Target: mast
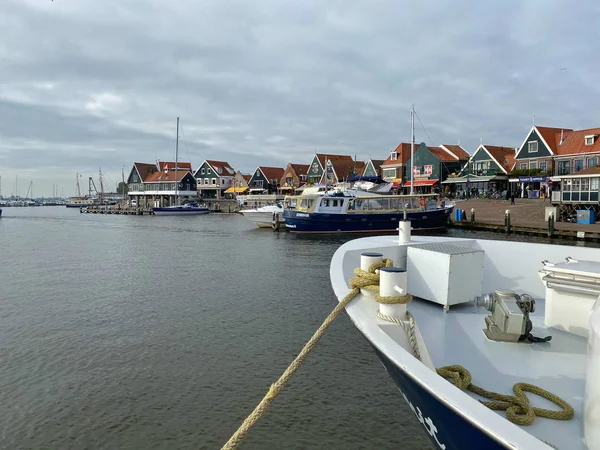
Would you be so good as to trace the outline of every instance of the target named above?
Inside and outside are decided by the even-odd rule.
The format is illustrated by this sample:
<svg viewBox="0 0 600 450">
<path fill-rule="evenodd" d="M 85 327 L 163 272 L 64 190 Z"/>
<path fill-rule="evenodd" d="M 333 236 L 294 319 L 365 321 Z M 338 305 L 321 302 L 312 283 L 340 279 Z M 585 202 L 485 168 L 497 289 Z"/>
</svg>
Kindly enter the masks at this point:
<svg viewBox="0 0 600 450">
<path fill-rule="evenodd" d="M 410 177 L 410 195 L 414 195 L 414 103 L 411 108 L 411 158 Z"/>
<path fill-rule="evenodd" d="M 176 143 L 175 174 L 175 197 L 176 205 L 179 205 L 178 184 L 178 152 L 179 130 L 179 117 L 177 117 L 177 124 Z"/>
<path fill-rule="evenodd" d="M 104 191 L 102 173 L 101 168 L 99 168 L 99 180 L 101 192 L 100 195 L 100 200 L 103 201 L 104 199 Z"/>
<path fill-rule="evenodd" d="M 80 197 L 81 197 L 80 183 L 79 180 L 80 176 L 77 172 L 76 176 L 76 180 L 77 196 Z"/>
</svg>

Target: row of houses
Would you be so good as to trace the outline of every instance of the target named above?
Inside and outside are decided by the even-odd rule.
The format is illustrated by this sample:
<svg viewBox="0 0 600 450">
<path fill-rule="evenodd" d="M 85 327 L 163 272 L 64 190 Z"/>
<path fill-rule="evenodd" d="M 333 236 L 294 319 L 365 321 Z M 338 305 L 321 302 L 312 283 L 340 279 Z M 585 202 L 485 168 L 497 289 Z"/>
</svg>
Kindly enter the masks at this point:
<svg viewBox="0 0 600 450">
<path fill-rule="evenodd" d="M 286 168 L 259 166 L 251 174 L 243 174 L 224 161 L 206 160 L 194 171 L 190 163 L 159 162 L 155 164 L 134 163 L 127 180 L 130 197 L 154 204 L 167 205 L 175 191 L 182 197 L 197 197 L 207 200 L 217 200 L 242 194 L 286 194 L 301 191 L 304 186 L 319 184 L 334 184 L 358 176 L 377 176 L 393 183 L 400 193 L 411 188 L 420 193 L 436 192 L 495 191 L 519 191 L 523 195 L 535 196 L 542 190 L 551 190 L 554 177 L 596 170 L 600 153 L 600 128 L 581 130 L 533 126 L 529 131 L 519 147 L 480 144 L 471 155 L 460 145 L 443 144 L 438 146 L 428 146 L 424 143 L 416 144 L 411 159 L 411 143 L 401 143 L 383 160 L 358 161 L 350 155 L 315 154 L 309 164 L 288 163 Z"/>
</svg>

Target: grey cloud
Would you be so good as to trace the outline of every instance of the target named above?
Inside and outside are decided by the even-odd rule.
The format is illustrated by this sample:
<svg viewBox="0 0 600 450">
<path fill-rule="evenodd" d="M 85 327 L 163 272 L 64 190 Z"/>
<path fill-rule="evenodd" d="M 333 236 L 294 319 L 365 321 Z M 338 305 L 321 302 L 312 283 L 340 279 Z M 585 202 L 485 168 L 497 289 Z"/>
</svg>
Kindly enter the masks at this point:
<svg viewBox="0 0 600 450">
<path fill-rule="evenodd" d="M 458 141 L 472 152 L 482 137 L 489 144 L 519 146 L 535 113 L 537 122 L 551 126 L 592 127 L 600 123 L 596 101 L 598 64 L 595 51 L 600 38 L 600 7 L 592 0 L 581 1 L 575 9 L 565 0 L 549 2 L 539 0 L 495 2 L 453 1 L 298 2 L 273 0 L 250 2 L 128 0 L 83 1 L 4 0 L 0 15 L 1 38 L 0 43 L 0 174 L 9 178 L 25 171 L 49 192 L 55 179 L 70 186 L 74 170 L 95 173 L 100 165 L 114 178 L 119 180 L 121 167 L 134 161 L 172 158 L 175 116 L 181 116 L 183 132 L 182 157 L 198 165 L 205 158 L 226 159 L 235 167 L 249 172 L 259 164 L 284 166 L 288 161 L 307 162 L 315 151 L 356 154 L 360 158 L 383 158 L 399 142 L 409 140 L 409 107 L 414 102 L 433 144 Z M 416 140 L 431 143 L 417 123 Z M 51 178 L 46 167 L 55 167 Z"/>
</svg>

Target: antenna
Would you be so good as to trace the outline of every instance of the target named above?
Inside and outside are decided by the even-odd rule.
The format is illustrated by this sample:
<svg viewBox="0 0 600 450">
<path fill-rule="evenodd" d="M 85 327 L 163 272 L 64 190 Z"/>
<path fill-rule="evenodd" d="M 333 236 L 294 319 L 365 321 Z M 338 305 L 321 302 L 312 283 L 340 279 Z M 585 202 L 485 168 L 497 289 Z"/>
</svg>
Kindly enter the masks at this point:
<svg viewBox="0 0 600 450">
<path fill-rule="evenodd" d="M 483 138 L 480 138 L 480 145 L 483 145 Z"/>
<path fill-rule="evenodd" d="M 410 195 L 414 195 L 414 103 L 411 107 L 411 158 L 410 177 Z"/>
<path fill-rule="evenodd" d="M 535 126 L 535 115 L 533 115 L 533 126 Z"/>
<path fill-rule="evenodd" d="M 458 146 L 460 146 L 460 138 L 458 138 Z"/>
</svg>

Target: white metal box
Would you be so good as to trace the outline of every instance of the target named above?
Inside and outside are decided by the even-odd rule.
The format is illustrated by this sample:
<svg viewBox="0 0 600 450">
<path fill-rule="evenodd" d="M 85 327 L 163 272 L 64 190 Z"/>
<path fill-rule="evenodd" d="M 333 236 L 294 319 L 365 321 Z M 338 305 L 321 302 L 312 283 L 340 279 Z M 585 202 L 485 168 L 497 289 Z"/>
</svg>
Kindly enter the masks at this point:
<svg viewBox="0 0 600 450">
<path fill-rule="evenodd" d="M 552 214 L 556 222 L 557 218 L 558 211 L 558 208 L 554 206 L 546 206 L 545 209 L 545 221 L 548 222 L 549 215 Z"/>
<path fill-rule="evenodd" d="M 484 251 L 449 243 L 436 243 L 420 244 L 408 247 L 407 256 L 407 269 L 408 277 L 407 286 L 408 292 L 414 296 L 443 305 L 446 310 L 452 305 L 471 301 L 482 294 L 482 287 L 484 256 Z"/>
<path fill-rule="evenodd" d="M 580 336 L 588 337 L 589 323 L 590 314 L 594 303 L 600 294 L 600 262 L 594 261 L 578 261 L 567 257 L 566 261 L 554 264 L 545 262 L 543 270 L 539 271 L 540 278 L 546 287 L 545 298 L 545 325 L 561 329 Z"/>
</svg>

